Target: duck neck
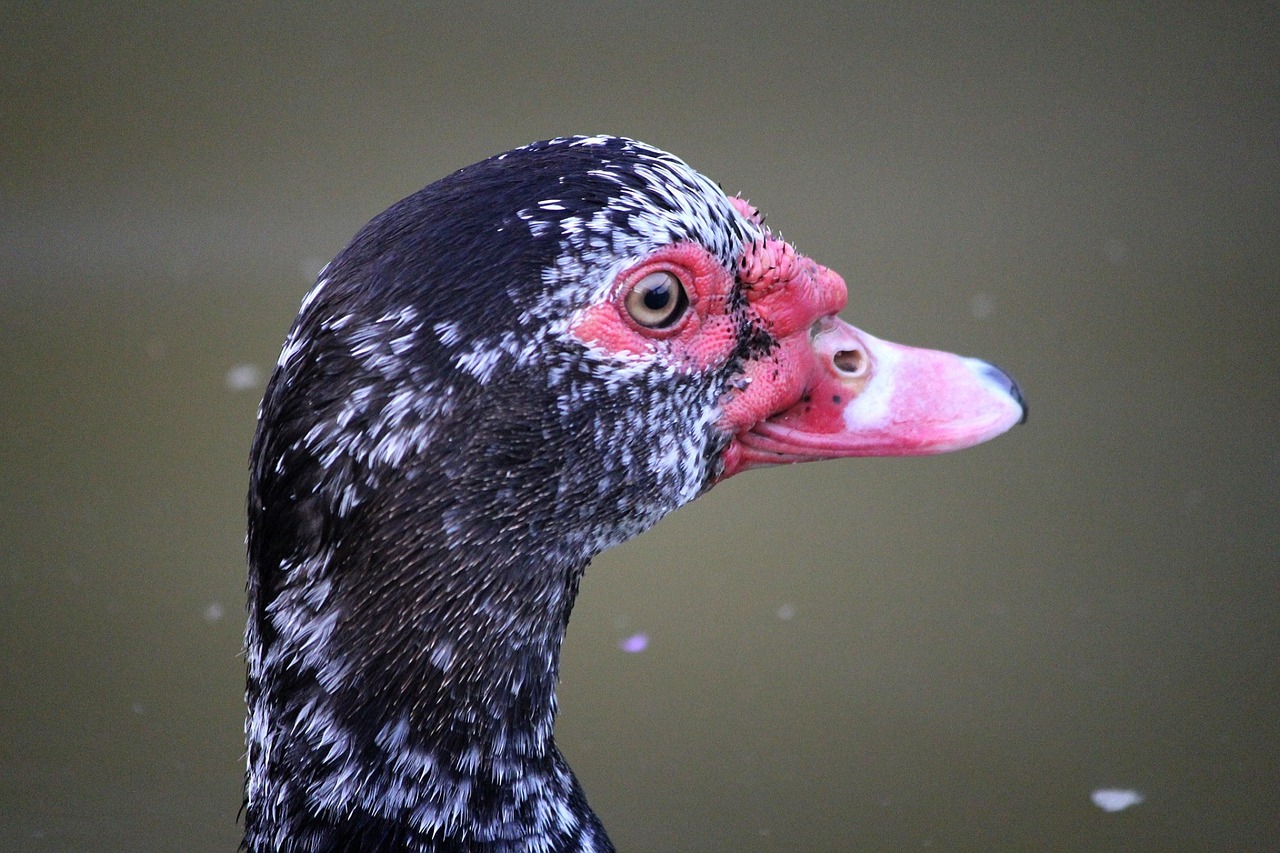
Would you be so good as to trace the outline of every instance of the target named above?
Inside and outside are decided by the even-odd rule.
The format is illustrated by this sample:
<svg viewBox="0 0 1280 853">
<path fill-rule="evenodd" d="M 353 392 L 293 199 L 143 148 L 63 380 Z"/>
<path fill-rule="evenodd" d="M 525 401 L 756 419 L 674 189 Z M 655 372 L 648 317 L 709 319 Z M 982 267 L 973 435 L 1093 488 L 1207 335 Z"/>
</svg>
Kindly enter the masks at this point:
<svg viewBox="0 0 1280 853">
<path fill-rule="evenodd" d="M 259 571 L 251 590 L 249 717 L 250 762 L 247 819 L 248 837 L 312 839 L 290 849 L 346 849 L 359 842 L 396 843 L 408 849 L 431 849 L 447 839 L 477 850 L 567 850 L 612 849 L 552 737 L 560 647 L 586 559 L 479 548 L 457 542 L 433 543 L 382 529 L 358 543 L 340 543 L 308 562 Z M 377 527 L 397 522 L 392 512 Z"/>
<path fill-rule="evenodd" d="M 637 401 L 612 399 L 610 384 L 570 380 L 591 372 L 524 363 L 494 373 L 487 381 L 435 386 L 400 362 L 373 362 L 373 368 L 407 371 L 393 379 L 365 372 L 354 352 L 308 336 L 343 331 L 346 314 L 328 324 L 303 321 L 267 391 L 252 454 L 249 505 L 248 743 L 246 846 L 255 851 L 290 838 L 288 849 L 610 850 L 607 838 L 552 738 L 560 647 L 582 573 L 592 555 L 633 536 L 694 495 L 708 482 L 698 454 L 655 454 L 669 426 L 662 417 L 623 418 Z M 677 386 L 671 412 L 694 408 L 706 389 Z M 348 373 L 361 378 L 341 383 L 323 380 Z M 703 434 L 696 429 L 683 441 L 695 445 Z"/>
</svg>

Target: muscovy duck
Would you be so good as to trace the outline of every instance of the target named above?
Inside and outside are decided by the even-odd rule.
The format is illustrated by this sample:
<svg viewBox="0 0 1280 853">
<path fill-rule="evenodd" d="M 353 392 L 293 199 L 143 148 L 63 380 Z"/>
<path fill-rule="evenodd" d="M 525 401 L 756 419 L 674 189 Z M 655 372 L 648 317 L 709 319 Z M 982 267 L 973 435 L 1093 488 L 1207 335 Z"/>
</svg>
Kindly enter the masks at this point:
<svg viewBox="0 0 1280 853">
<path fill-rule="evenodd" d="M 757 211 L 666 152 L 620 137 L 572 137 L 531 144 L 462 169 L 397 203 L 371 221 L 326 268 L 305 298 L 266 390 L 251 455 L 248 552 L 246 849 L 253 851 L 602 851 L 614 849 L 553 738 L 559 651 L 582 574 L 592 556 L 635 535 L 728 476 L 753 467 L 845 456 L 927 454 L 971 446 L 1022 421 L 1026 408 L 1012 379 L 986 362 L 879 341 L 836 317 L 847 301 L 844 281 L 771 233 Z"/>
</svg>

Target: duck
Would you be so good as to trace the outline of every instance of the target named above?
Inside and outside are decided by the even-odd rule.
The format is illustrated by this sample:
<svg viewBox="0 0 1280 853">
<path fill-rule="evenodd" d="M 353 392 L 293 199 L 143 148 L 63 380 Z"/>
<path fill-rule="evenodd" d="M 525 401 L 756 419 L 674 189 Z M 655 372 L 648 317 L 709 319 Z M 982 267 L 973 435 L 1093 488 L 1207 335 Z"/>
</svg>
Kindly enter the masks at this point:
<svg viewBox="0 0 1280 853">
<path fill-rule="evenodd" d="M 848 297 L 844 280 L 773 233 L 758 210 L 663 150 L 620 136 L 571 136 L 533 143 L 462 168 L 395 203 L 364 226 L 323 271 L 301 305 L 264 393 L 251 450 L 248 525 L 245 851 L 611 851 L 614 847 L 553 737 L 560 650 L 583 573 L 594 556 L 638 534 L 728 477 L 753 468 L 844 457 L 932 454 L 966 448 L 994 437 L 1026 419 L 1023 393 L 1006 373 L 986 361 L 883 341 L 840 319 Z"/>
</svg>

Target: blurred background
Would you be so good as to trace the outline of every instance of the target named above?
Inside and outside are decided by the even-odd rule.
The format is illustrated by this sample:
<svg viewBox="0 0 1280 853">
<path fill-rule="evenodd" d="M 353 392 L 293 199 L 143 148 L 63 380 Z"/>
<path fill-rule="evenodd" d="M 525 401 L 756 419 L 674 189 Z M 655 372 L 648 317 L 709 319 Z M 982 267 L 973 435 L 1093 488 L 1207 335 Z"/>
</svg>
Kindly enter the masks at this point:
<svg viewBox="0 0 1280 853">
<path fill-rule="evenodd" d="M 737 3 L 695 8 L 633 4 L 262 6 L 173 2 L 146 5 L 7 3 L 0 7 L 0 398 L 0 850 L 234 850 L 243 770 L 243 504 L 256 403 L 294 313 L 318 270 L 366 220 L 400 197 L 468 163 L 533 140 L 572 133 L 628 134 L 671 151 L 768 212 L 770 225 L 850 283 L 849 321 L 882 337 L 988 357 L 1017 376 L 1032 403 L 1030 423 L 988 445 L 943 458 L 838 462 L 756 472 L 734 479 L 590 568 L 565 646 L 558 738 L 620 850 L 1259 850 L 1280 847 L 1280 55 L 1275 4 L 806 5 Z"/>
</svg>

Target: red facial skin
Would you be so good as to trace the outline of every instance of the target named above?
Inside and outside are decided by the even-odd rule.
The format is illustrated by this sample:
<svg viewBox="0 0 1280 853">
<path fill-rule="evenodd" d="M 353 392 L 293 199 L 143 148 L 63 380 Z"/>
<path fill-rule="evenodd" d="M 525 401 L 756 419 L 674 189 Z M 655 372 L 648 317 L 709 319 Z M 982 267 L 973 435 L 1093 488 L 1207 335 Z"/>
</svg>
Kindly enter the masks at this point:
<svg viewBox="0 0 1280 853">
<path fill-rule="evenodd" d="M 594 348 L 625 356 L 662 357 L 682 370 L 699 371 L 724 363 L 735 348 L 739 331 L 738 320 L 728 312 L 727 305 L 734 283 L 719 261 L 698 244 L 683 243 L 663 247 L 619 276 L 612 299 L 589 307 L 573 321 L 571 332 Z M 635 321 L 626 310 L 625 300 L 632 287 L 647 275 L 662 270 L 672 272 L 682 281 L 689 299 L 689 308 L 679 320 L 668 328 L 648 328 Z"/>
<path fill-rule="evenodd" d="M 847 287 L 839 275 L 805 257 L 766 231 L 764 239 L 747 247 L 736 271 L 755 323 L 777 343 L 766 354 L 745 363 L 735 389 L 724 397 L 718 426 L 733 437 L 724 454 L 722 479 L 752 467 L 848 456 L 932 454 L 964 448 L 992 438 L 1024 419 L 1025 409 L 1010 379 L 984 363 L 952 354 L 897 345 L 869 336 L 836 317 L 847 300 Z M 693 243 L 665 246 L 620 275 L 612 299 L 584 310 L 572 323 L 572 333 L 591 346 L 624 356 L 663 358 L 685 371 L 712 369 L 728 360 L 737 346 L 741 320 L 727 309 L 736 280 L 707 250 Z M 648 328 L 635 321 L 626 310 L 625 298 L 637 281 L 660 269 L 679 277 L 689 297 L 689 309 L 668 328 Z M 742 213 L 758 223 L 758 214 L 744 200 L 732 199 Z"/>
</svg>

